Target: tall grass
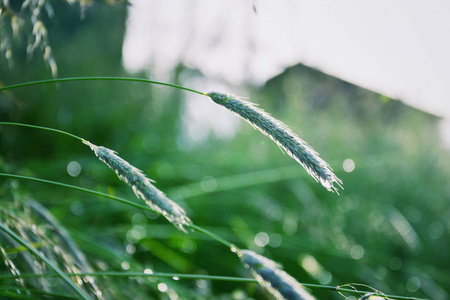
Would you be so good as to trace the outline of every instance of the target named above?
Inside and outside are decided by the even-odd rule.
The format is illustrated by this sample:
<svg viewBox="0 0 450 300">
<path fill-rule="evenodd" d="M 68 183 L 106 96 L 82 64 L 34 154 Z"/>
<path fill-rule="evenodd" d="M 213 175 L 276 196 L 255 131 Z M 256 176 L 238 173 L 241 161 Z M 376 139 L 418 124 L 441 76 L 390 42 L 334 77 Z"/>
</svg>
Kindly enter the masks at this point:
<svg viewBox="0 0 450 300">
<path fill-rule="evenodd" d="M 91 148 L 97 157 L 118 175 L 133 191 L 137 198 L 143 199 L 149 207 L 143 206 L 116 196 L 66 184 L 20 175 L 1 173 L 0 176 L 49 184 L 92 194 L 117 201 L 145 211 L 155 212 L 162 215 L 177 228 L 189 235 L 191 229 L 228 248 L 230 255 L 237 255 L 244 267 L 249 268 L 256 281 L 242 278 L 189 274 L 176 274 L 156 272 L 146 269 L 139 272 L 93 272 L 84 255 L 66 231 L 47 210 L 35 202 L 13 200 L 19 204 L 19 210 L 13 205 L 1 215 L 0 230 L 3 234 L 1 250 L 5 261 L 5 265 L 12 275 L 8 277 L 5 273 L 2 278 L 14 279 L 20 290 L 26 292 L 28 299 L 40 293 L 50 297 L 49 293 L 55 292 L 60 297 L 87 299 L 94 298 L 102 298 L 104 294 L 120 294 L 113 286 L 97 283 L 95 278 L 99 276 L 114 277 L 140 277 L 175 278 L 177 282 L 180 278 L 206 280 L 224 280 L 240 282 L 258 282 L 262 288 L 278 299 L 315 299 L 303 287 L 328 289 L 340 292 L 354 293 L 363 297 L 377 297 L 397 299 L 405 299 L 401 296 L 386 296 L 380 292 L 341 287 L 309 284 L 302 284 L 281 269 L 280 265 L 265 257 L 247 249 L 240 247 L 221 236 L 193 223 L 182 207 L 154 186 L 144 173 L 119 156 L 112 150 L 102 146 L 97 146 L 78 136 L 56 129 L 18 123 L 0 122 L 4 126 L 19 126 L 62 133 L 84 143 Z M 242 117 L 270 138 L 302 165 L 313 178 L 319 181 L 328 191 L 337 191 L 333 183 L 341 184 L 341 180 L 331 171 L 329 164 L 319 158 L 317 153 L 282 123 L 249 103 L 220 93 L 205 93 L 175 85 L 139 79 L 102 77 L 96 78 L 73 78 L 39 81 L 1 87 L 0 90 L 47 83 L 82 80 L 121 80 L 154 83 L 177 88 L 209 97 L 215 102 L 226 107 Z M 21 271 L 10 256 L 11 251 L 34 256 L 39 262 L 38 269 L 32 268 L 25 272 Z M 162 281 L 157 284 L 156 293 L 167 293 L 170 298 L 177 298 L 192 294 L 179 287 L 171 289 Z M 49 280 L 57 276 L 66 288 L 53 289 L 54 285 L 44 282 L 37 284 L 27 280 L 34 277 Z M 44 223 L 46 227 L 51 228 L 52 234 L 49 239 L 33 227 L 39 222 Z M 130 269 L 131 263 L 123 260 L 119 265 L 126 271 Z M 134 291 L 127 289 L 122 295 L 132 295 Z M 19 293 L 8 291 L 6 295 L 11 296 Z M 154 249 L 161 248 L 158 244 L 153 244 Z M 164 250 L 159 250 L 160 255 L 165 255 Z M 152 223 L 147 228 L 152 231 Z M 99 207 L 97 213 L 103 213 Z"/>
</svg>

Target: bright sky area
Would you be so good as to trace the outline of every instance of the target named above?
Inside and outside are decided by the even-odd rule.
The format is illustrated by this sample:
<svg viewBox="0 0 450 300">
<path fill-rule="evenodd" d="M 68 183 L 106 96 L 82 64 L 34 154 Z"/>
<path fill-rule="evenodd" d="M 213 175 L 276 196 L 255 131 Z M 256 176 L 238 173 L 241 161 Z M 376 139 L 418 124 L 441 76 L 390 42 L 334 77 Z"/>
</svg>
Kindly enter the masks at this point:
<svg viewBox="0 0 450 300">
<path fill-rule="evenodd" d="M 153 76 L 165 77 L 181 61 L 189 67 L 200 70 L 205 76 L 219 82 L 237 85 L 244 83 L 262 84 L 288 67 L 300 63 L 316 68 L 323 72 L 406 103 L 443 118 L 442 125 L 443 133 L 450 145 L 450 1 L 446 0 L 421 1 L 417 0 L 349 0 L 345 1 L 323 0 L 286 0 L 282 1 L 260 0 L 233 0 L 197 1 L 171 0 L 167 1 L 145 0 L 132 0 L 123 52 L 124 65 L 130 72 L 150 69 Z M 213 89 L 211 82 L 195 83 L 197 89 L 208 91 Z"/>
</svg>

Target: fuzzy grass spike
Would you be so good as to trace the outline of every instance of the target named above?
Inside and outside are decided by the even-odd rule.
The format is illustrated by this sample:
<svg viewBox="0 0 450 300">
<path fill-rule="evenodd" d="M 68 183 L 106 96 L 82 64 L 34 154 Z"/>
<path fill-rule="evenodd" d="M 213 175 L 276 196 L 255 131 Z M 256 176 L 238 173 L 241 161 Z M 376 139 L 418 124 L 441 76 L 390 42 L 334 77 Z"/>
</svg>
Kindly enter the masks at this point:
<svg viewBox="0 0 450 300">
<path fill-rule="evenodd" d="M 25 283 L 24 282 L 22 278 L 20 278 L 21 273 L 20 272 L 20 271 L 9 257 L 6 251 L 6 249 L 1 246 L 0 247 L 0 253 L 3 258 L 5 266 L 7 267 L 12 274 L 12 275 L 17 276 L 16 281 L 19 285 L 25 289 L 26 289 Z"/>
<path fill-rule="evenodd" d="M 115 151 L 109 149 L 101 146 L 97 146 L 89 142 L 84 140 L 83 143 L 89 146 L 99 159 L 106 164 L 117 174 L 119 178 L 130 186 L 133 190 L 136 196 L 146 202 L 148 206 L 163 216 L 176 227 L 182 231 L 187 232 L 186 227 L 188 227 L 192 224 L 191 220 L 187 217 L 185 210 L 176 203 L 168 198 L 163 192 L 157 189 L 145 175 L 142 171 L 133 166 L 117 155 Z"/>
<path fill-rule="evenodd" d="M 255 253 L 255 252 L 248 250 L 240 250 L 236 252 L 244 266 L 251 270 L 253 277 L 278 300 L 312 300 L 316 299 L 306 291 L 301 284 L 283 270 L 281 270 L 279 265 L 273 261 Z"/>
<path fill-rule="evenodd" d="M 223 106 L 235 113 L 244 119 L 254 127 L 273 140 L 281 149 L 285 151 L 295 160 L 304 167 L 307 172 L 317 181 L 318 181 L 329 191 L 338 193 L 337 189 L 334 185 L 335 181 L 338 186 L 342 188 L 342 182 L 332 171 L 331 166 L 319 157 L 317 152 L 312 149 L 309 145 L 294 133 L 282 122 L 274 118 L 262 109 L 258 108 L 252 103 L 238 98 L 231 95 L 215 92 L 211 92 L 207 94 L 214 102 Z"/>
</svg>

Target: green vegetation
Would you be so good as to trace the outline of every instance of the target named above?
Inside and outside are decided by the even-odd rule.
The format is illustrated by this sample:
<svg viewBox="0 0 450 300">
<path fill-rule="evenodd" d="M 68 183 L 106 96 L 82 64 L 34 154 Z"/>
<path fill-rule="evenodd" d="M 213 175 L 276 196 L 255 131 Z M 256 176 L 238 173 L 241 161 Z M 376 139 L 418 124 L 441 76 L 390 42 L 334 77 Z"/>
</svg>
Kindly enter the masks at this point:
<svg viewBox="0 0 450 300">
<path fill-rule="evenodd" d="M 300 65 L 287 70 L 261 87 L 248 87 L 246 96 L 309 143 L 332 168 L 344 187 L 339 196 L 326 190 L 275 144 L 243 121 L 231 137 L 221 138 L 211 133 L 198 143 L 191 142 L 186 132 L 186 91 L 140 82 L 104 80 L 75 81 L 34 85 L 0 91 L 0 122 L 31 124 L 62 130 L 111 149 L 156 181 L 155 186 L 182 207 L 194 224 L 186 235 L 143 204 L 125 184 L 82 143 L 66 135 L 39 129 L 0 124 L 0 247 L 4 263 L 0 265 L 0 299 L 77 299 L 101 297 L 110 299 L 271 299 L 269 294 L 260 287 L 230 248 L 231 244 L 241 249 L 249 249 L 281 264 L 286 272 L 318 299 L 362 298 L 367 293 L 380 291 L 394 299 L 448 299 L 450 292 L 447 266 L 450 262 L 447 249 L 450 235 L 449 172 L 449 153 L 441 147 L 437 131 L 437 118 Z M 96 2 L 80 20 L 80 12 L 63 2 L 54 2 L 55 18 L 45 23 L 60 78 L 108 76 L 145 78 L 144 74 L 127 74 L 121 67 L 121 49 L 125 20 L 125 4 L 107 5 Z M 0 58 L 0 79 L 2 86 L 45 80 L 51 77 L 52 69 L 37 55 L 25 61 L 26 44 L 17 43 L 10 68 L 5 58 Z M 184 86 L 185 79 L 203 76 L 180 65 L 173 73 L 172 84 Z M 202 93 L 196 96 L 207 106 L 216 105 Z M 224 109 L 223 114 L 238 118 Z"/>
</svg>

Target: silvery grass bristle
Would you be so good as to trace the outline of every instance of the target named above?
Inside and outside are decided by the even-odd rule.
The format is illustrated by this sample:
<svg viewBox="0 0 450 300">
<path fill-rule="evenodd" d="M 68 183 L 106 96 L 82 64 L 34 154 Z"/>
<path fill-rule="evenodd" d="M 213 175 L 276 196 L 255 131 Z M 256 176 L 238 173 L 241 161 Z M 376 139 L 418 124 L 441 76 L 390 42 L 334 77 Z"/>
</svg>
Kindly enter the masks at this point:
<svg viewBox="0 0 450 300">
<path fill-rule="evenodd" d="M 25 203 L 25 207 L 30 209 L 32 216 L 36 219 L 38 219 L 46 225 L 47 230 L 51 231 L 58 240 L 59 242 L 59 246 L 65 250 L 69 254 L 80 269 L 84 272 L 93 272 L 93 270 L 89 264 L 85 256 L 78 247 L 73 241 L 70 237 L 68 232 L 45 207 L 38 202 L 29 198 Z"/>
<path fill-rule="evenodd" d="M 9 257 L 6 251 L 6 249 L 1 246 L 0 247 L 0 253 L 3 258 L 5 266 L 8 268 L 12 275 L 16 276 L 20 276 L 21 275 L 20 271 Z M 22 288 L 26 289 L 25 283 L 21 277 L 17 277 L 15 280 Z M 1 234 L 3 234 L 3 232 L 0 233 Z"/>
<path fill-rule="evenodd" d="M 191 220 L 187 217 L 185 210 L 176 203 L 168 198 L 164 193 L 155 187 L 142 171 L 133 166 L 123 159 L 118 156 L 116 152 L 105 147 L 95 145 L 89 142 L 84 140 L 83 143 L 89 146 L 98 158 L 112 169 L 117 174 L 120 179 L 132 187 L 132 189 L 137 197 L 145 201 L 148 206 L 163 216 L 177 228 L 186 233 L 188 227 L 192 224 Z"/>
<path fill-rule="evenodd" d="M 38 202 L 29 198 L 25 203 L 25 207 L 34 220 L 38 220 L 44 224 L 46 228 L 46 236 L 49 240 L 47 244 L 52 245 L 51 249 L 52 257 L 55 257 L 57 261 L 63 264 L 66 270 L 72 273 L 90 273 L 94 271 L 89 264 L 85 256 L 71 238 L 66 230 L 47 209 Z M 77 284 L 85 290 L 93 295 L 97 299 L 104 299 L 102 292 L 97 285 L 97 279 L 91 276 L 75 277 Z"/>
<path fill-rule="evenodd" d="M 254 278 L 277 299 L 296 300 L 314 300 L 315 298 L 306 291 L 300 283 L 280 268 L 279 264 L 252 251 L 248 250 L 238 250 L 237 253 L 244 266 L 250 270 Z"/>
<path fill-rule="evenodd" d="M 254 127 L 273 140 L 281 149 L 285 151 L 295 160 L 304 167 L 307 172 L 317 181 L 318 181 L 329 191 L 338 193 L 337 189 L 334 185 L 335 182 L 342 189 L 342 181 L 333 173 L 331 168 L 328 163 L 321 159 L 316 151 L 312 149 L 309 145 L 289 129 L 286 125 L 252 103 L 231 95 L 215 92 L 211 92 L 207 94 L 214 102 L 223 106 L 240 116 Z"/>
</svg>

